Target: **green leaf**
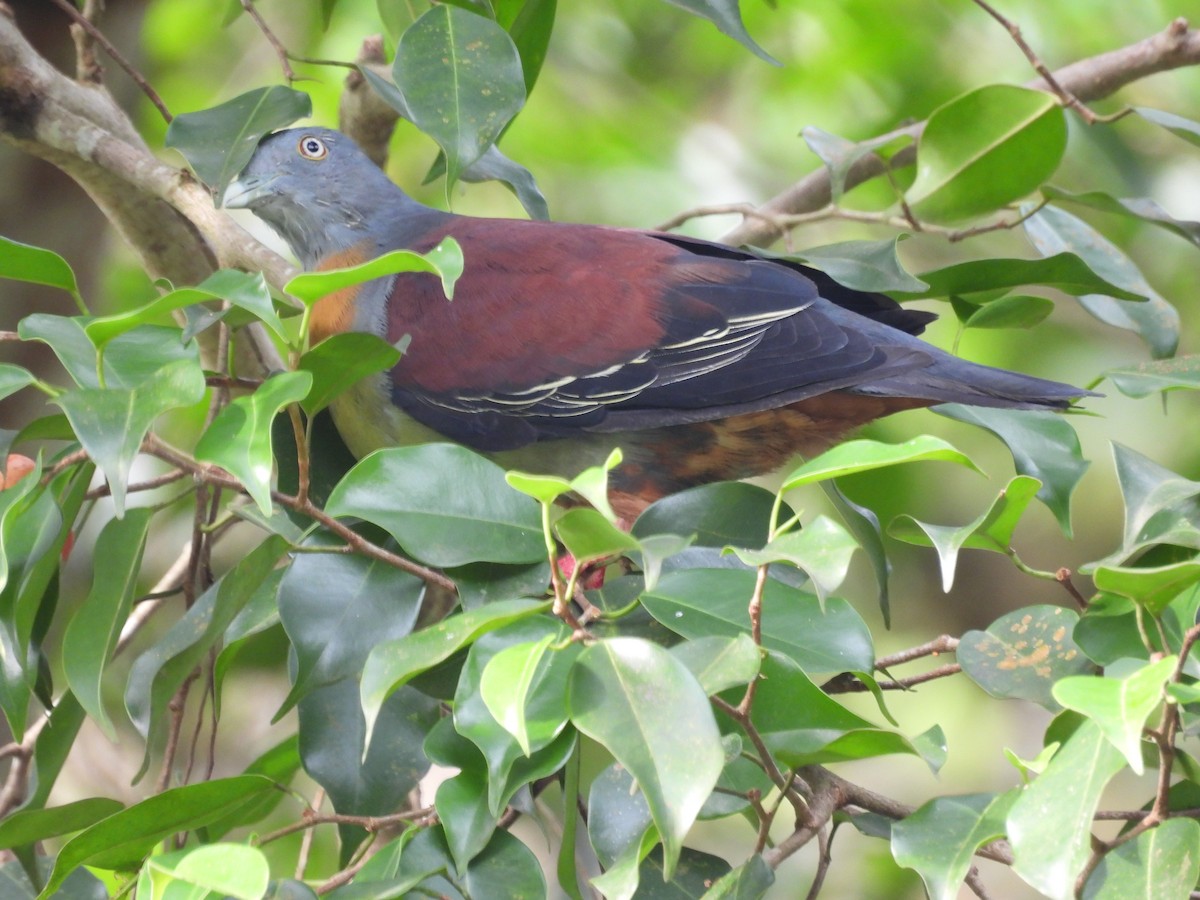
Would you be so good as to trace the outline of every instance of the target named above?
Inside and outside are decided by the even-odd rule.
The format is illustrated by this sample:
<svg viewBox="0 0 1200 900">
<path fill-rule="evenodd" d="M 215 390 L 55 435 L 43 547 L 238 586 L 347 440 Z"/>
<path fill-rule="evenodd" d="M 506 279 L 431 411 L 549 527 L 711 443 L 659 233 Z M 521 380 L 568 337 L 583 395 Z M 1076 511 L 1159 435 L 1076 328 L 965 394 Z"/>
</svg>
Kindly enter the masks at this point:
<svg viewBox="0 0 1200 900">
<path fill-rule="evenodd" d="M 1000 698 L 1019 698 L 1035 702 L 1052 711 L 1060 709 L 1052 696 L 1053 684 L 1065 677 L 1095 672 L 1095 668 L 1076 644 L 1072 635 L 1080 616 L 1072 610 L 1057 606 L 1041 605 L 1015 610 L 994 621 L 986 631 L 970 630 L 961 637 L 956 654 L 964 673 L 992 696 Z"/>
<path fill-rule="evenodd" d="M 372 280 L 406 272 L 422 272 L 436 275 L 442 281 L 442 287 L 448 301 L 452 301 L 456 282 L 464 269 L 464 259 L 461 247 L 454 238 L 445 238 L 431 250 L 424 254 L 409 250 L 394 250 L 359 265 L 303 273 L 292 278 L 283 288 L 284 292 L 310 305 L 334 292 Z"/>
<path fill-rule="evenodd" d="M 312 104 L 307 94 L 278 84 L 245 92 L 231 100 L 205 110 L 177 115 L 168 127 L 164 144 L 180 151 L 201 180 L 212 189 L 219 202 L 227 186 L 248 163 L 262 136 L 312 114 Z"/>
<path fill-rule="evenodd" d="M 557 0 L 501 0 L 495 7 L 496 21 L 510 33 L 521 59 L 527 97 L 531 93 L 544 63 L 555 20 Z"/>
<path fill-rule="evenodd" d="M 5 399 L 27 386 L 34 383 L 36 379 L 31 372 L 19 366 L 4 363 L 0 363 L 0 400 Z"/>
<path fill-rule="evenodd" d="M 672 877 L 684 838 L 721 773 L 724 761 L 720 738 L 706 695 L 684 666 L 659 646 L 638 638 L 614 638 L 585 647 L 572 671 L 569 700 L 572 721 L 582 732 L 603 744 L 632 775 L 645 795 L 664 846 L 666 878 Z"/>
<path fill-rule="evenodd" d="M 257 801 L 260 794 L 276 790 L 274 783 L 260 776 L 239 776 L 169 789 L 103 819 L 68 841 L 60 851 L 49 879 L 39 898 L 48 898 L 73 870 L 82 865 L 111 870 L 137 868 L 159 841 L 177 832 L 196 829 L 242 806 Z"/>
<path fill-rule="evenodd" d="M 1175 219 L 1154 201 L 1146 197 L 1118 198 L 1102 191 L 1092 191 L 1077 193 L 1064 190 L 1051 185 L 1044 185 L 1040 191 L 1046 198 L 1058 202 L 1065 201 L 1082 205 L 1090 208 L 1131 218 L 1158 226 L 1200 246 L 1200 222 Z"/>
<path fill-rule="evenodd" d="M 586 499 L 609 523 L 616 523 L 618 518 L 609 503 L 608 482 L 608 473 L 622 462 L 622 451 L 615 447 L 602 465 L 589 467 L 571 480 L 557 476 L 511 471 L 506 474 L 506 481 L 515 489 L 545 504 L 550 504 L 565 494 L 575 493 Z"/>
<path fill-rule="evenodd" d="M 1163 360 L 1157 360 L 1109 370 L 1104 374 L 1120 391 L 1130 397 L 1141 398 L 1156 392 L 1180 389 L 1200 390 L 1200 354 L 1191 354 Z"/>
<path fill-rule="evenodd" d="M 520 54 L 506 30 L 487 18 L 449 5 L 436 5 L 420 17 L 400 38 L 392 73 L 415 125 L 435 140 L 446 154 L 448 191 L 464 169 L 481 157 L 525 103 L 525 83 Z"/>
<path fill-rule="evenodd" d="M 936 798 L 927 802 L 914 812 L 893 825 L 891 835 L 892 853 L 897 863 L 920 873 L 931 900 L 956 900 L 959 890 L 974 861 L 975 851 L 983 845 L 1004 835 L 1006 817 L 1019 792 L 1014 790 L 999 795 L 977 794 Z"/>
<path fill-rule="evenodd" d="M 1147 107 L 1133 107 L 1134 111 L 1145 120 L 1162 127 L 1179 137 L 1196 146 L 1200 146 L 1200 123 L 1185 118 L 1173 113 Z"/>
<path fill-rule="evenodd" d="M 978 467 L 967 457 L 942 439 L 927 435 L 923 435 L 899 444 L 890 444 L 862 439 L 842 443 L 803 464 L 788 475 L 781 489 L 783 493 L 804 485 L 856 473 L 903 463 L 919 461 L 949 461 L 979 471 Z"/>
<path fill-rule="evenodd" d="M 1079 303 L 1094 317 L 1107 324 L 1137 333 L 1148 345 L 1156 359 L 1173 356 L 1179 343 L 1180 319 L 1178 311 L 1151 287 L 1134 262 L 1121 250 L 1081 220 L 1059 209 L 1048 206 L 1024 221 L 1024 229 L 1037 250 L 1044 256 L 1068 252 L 1079 255 L 1098 276 L 1122 289 L 1121 294 L 1105 290 L 1085 292 Z M 1129 303 L 1130 295 L 1147 298 L 1145 303 Z"/>
<path fill-rule="evenodd" d="M 545 661 L 547 652 L 556 638 L 552 635 L 547 635 L 538 641 L 514 645 L 499 652 L 486 664 L 480 679 L 480 693 L 489 710 L 499 724 L 517 740 L 526 756 L 531 755 L 530 724 L 527 720 L 527 703 L 539 673 L 546 671 Z M 546 721 L 532 723 L 534 731 L 552 738 L 566 725 L 567 713 L 564 702 L 559 714 Z"/>
<path fill-rule="evenodd" d="M 474 900 L 508 900 L 512 898 L 538 898 L 546 896 L 547 887 L 541 866 L 531 850 L 517 838 L 502 829 L 496 831 L 483 851 L 470 862 L 463 877 L 464 894 Z"/>
<path fill-rule="evenodd" d="M 114 519 L 107 523 L 96 540 L 93 558 L 104 562 L 95 568 L 93 584 L 88 596 L 68 624 L 63 639 L 62 660 L 67 683 L 82 706 L 112 741 L 116 741 L 116 731 L 104 708 L 101 684 L 106 665 L 116 645 L 130 610 L 137 587 L 148 530 L 154 509 L 139 508 L 128 511 L 124 519 Z"/>
<path fill-rule="evenodd" d="M 986 429 L 1001 439 L 1012 454 L 1015 468 L 1019 475 L 1035 478 L 1041 483 L 1036 496 L 1052 511 L 1066 536 L 1071 536 L 1070 497 L 1090 464 L 1083 456 L 1079 438 L 1069 421 L 1060 414 L 1035 410 L 1011 410 L 963 406 L 959 404 L 941 404 L 932 410 L 940 415 Z"/>
<path fill-rule="evenodd" d="M 937 525 L 923 522 L 905 514 L 897 517 L 889 524 L 888 532 L 892 537 L 919 546 L 933 546 L 937 551 L 943 575 L 943 590 L 948 593 L 953 584 L 958 554 L 963 547 L 989 550 L 1011 556 L 1012 535 L 1021 517 L 1041 486 L 1038 480 L 1019 474 L 1013 478 L 987 510 L 973 521 L 960 527 Z"/>
<path fill-rule="evenodd" d="M 832 202 L 837 203 L 845 190 L 845 181 L 854 165 L 862 159 L 889 145 L 908 144 L 913 140 L 910 136 L 891 133 L 880 137 L 859 142 L 851 141 L 813 126 L 807 126 L 801 130 L 801 136 L 810 149 L 819 157 L 829 171 Z"/>
<path fill-rule="evenodd" d="M 365 377 L 393 367 L 401 358 L 401 352 L 376 335 L 363 332 L 343 332 L 332 335 L 301 356 L 297 369 L 312 374 L 312 386 L 300 405 L 310 418 L 328 406 L 331 401 Z"/>
<path fill-rule="evenodd" d="M 638 518 L 630 532 L 640 539 L 659 534 L 694 535 L 696 544 L 702 547 L 720 548 L 734 546 L 758 549 L 767 544 L 775 496 L 762 487 L 741 482 L 722 482 L 692 488 L 663 498 L 650 505 Z M 786 517 L 792 513 L 784 507 L 782 514 Z"/>
<path fill-rule="evenodd" d="M 840 598 L 829 598 L 823 611 L 816 597 L 770 579 L 764 588 L 762 613 L 763 647 L 782 653 L 810 672 L 872 671 L 874 667 L 873 645 L 867 626 L 852 606 Z M 641 602 L 650 614 L 669 630 L 693 640 L 711 636 L 736 637 L 750 632 L 748 607 L 755 585 L 755 572 L 747 570 L 686 569 L 666 573 L 655 588 L 642 596 Z"/>
<path fill-rule="evenodd" d="M 302 553 L 292 562 L 279 586 L 278 599 L 279 617 L 291 642 L 295 660 L 292 689 L 274 717 L 276 721 L 299 700 L 317 687 L 360 676 L 370 651 L 379 643 L 399 639 L 413 631 L 425 589 L 423 581 L 390 565 L 358 555 Z M 314 548 L 320 544 L 311 540 L 306 546 Z"/>
<path fill-rule="evenodd" d="M 760 900 L 775 882 L 775 873 L 761 855 L 755 855 L 740 866 L 734 869 L 716 881 L 704 895 L 705 900 Z"/>
<path fill-rule="evenodd" d="M 984 329 L 1030 328 L 1046 319 L 1053 312 L 1055 305 L 1053 301 L 1042 297 L 1019 295 L 1009 295 L 986 301 L 974 306 L 962 320 L 964 327 Z M 965 298 L 968 304 L 972 298 Z"/>
<path fill-rule="evenodd" d="M 0 278 L 4 278 L 59 288 L 70 293 L 76 298 L 80 296 L 75 276 L 69 264 L 58 254 L 50 250 L 25 244 L 0 236 Z"/>
<path fill-rule="evenodd" d="M 478 609 L 452 616 L 425 629 L 395 640 L 383 642 L 375 646 L 368 655 L 361 677 L 362 706 L 370 723 L 386 697 L 413 677 L 444 660 L 481 635 L 547 609 L 548 603 L 534 600 L 519 599 L 492 603 Z"/>
<path fill-rule="evenodd" d="M 1188 818 L 1173 818 L 1157 825 L 1102 856 L 1095 870 L 1089 875 L 1081 893 L 1083 900 L 1128 900 L 1132 898 L 1185 898 L 1190 896 L 1200 874 L 1200 823 Z"/>
<path fill-rule="evenodd" d="M 45 839 L 75 832 L 89 827 L 99 820 L 110 816 L 124 808 L 120 801 L 97 797 L 77 801 L 53 808 L 20 810 L 10 814 L 0 823 L 0 849 L 8 850 L 34 844 Z"/>
<path fill-rule="evenodd" d="M 737 41 L 761 59 L 773 65 L 780 64 L 757 44 L 749 34 L 744 25 L 739 8 L 739 0 L 665 0 L 670 4 L 681 8 L 695 15 L 711 22 L 724 34 Z"/>
<path fill-rule="evenodd" d="M 276 597 L 286 569 L 278 568 L 265 578 L 247 602 L 230 623 L 221 638 L 219 651 L 213 664 L 212 681 L 215 713 L 220 716 L 222 704 L 222 688 L 225 678 L 238 654 L 251 638 L 280 623 Z M 280 535 L 290 541 L 286 535 Z"/>
<path fill-rule="evenodd" d="M 793 257 L 816 267 L 847 287 L 863 291 L 884 292 L 917 292 L 927 289 L 927 284 L 905 270 L 899 259 L 897 251 L 898 243 L 907 235 L 901 235 L 894 238 L 875 241 L 850 241 L 805 249 Z"/>
<path fill-rule="evenodd" d="M 638 550 L 640 542 L 629 533 L 614 525 L 599 512 L 592 508 L 576 507 L 565 512 L 554 525 L 554 531 L 567 550 L 580 565 Z"/>
<path fill-rule="evenodd" d="M 271 423 L 283 408 L 304 398 L 312 385 L 312 376 L 304 371 L 276 373 L 249 395 L 236 398 L 220 411 L 198 441 L 194 453 L 196 459 L 211 462 L 224 468 L 240 480 L 265 517 L 272 514 L 271 484 L 274 467 Z"/>
<path fill-rule="evenodd" d="M 283 539 L 273 535 L 260 544 L 195 601 L 192 607 L 153 645 L 136 660 L 131 668 L 125 694 L 126 707 L 134 725 L 148 743 L 138 778 L 145 774 L 152 756 L 157 754 L 165 741 L 169 702 L 180 686 L 223 634 L 230 622 L 270 574 L 288 546 Z"/>
<path fill-rule="evenodd" d="M 1059 252 L 1041 259 L 992 258 L 969 261 L 922 273 L 919 277 L 930 287 L 905 299 L 962 295 L 1034 285 L 1050 287 L 1075 296 L 1101 293 L 1128 301 L 1141 302 L 1146 300 L 1146 294 L 1124 289 L 1109 281 L 1074 252 Z"/>
<path fill-rule="evenodd" d="M 1140 776 L 1144 771 L 1142 758 L 1143 730 L 1147 719 L 1164 699 L 1163 688 L 1172 675 L 1178 660 L 1174 655 L 1143 666 L 1124 678 L 1097 676 L 1073 676 L 1058 681 L 1053 688 L 1054 698 L 1065 707 L 1081 713 L 1097 724 L 1112 745 L 1123 753 L 1131 769 Z"/>
<path fill-rule="evenodd" d="M 34 748 L 27 795 L 20 809 L 38 809 L 44 806 L 74 744 L 85 717 L 84 711 L 73 695 L 68 691 L 61 696 L 51 712 L 49 719 L 38 735 Z"/>
<path fill-rule="evenodd" d="M 879 592 L 878 599 L 885 627 L 891 626 L 890 611 L 889 582 L 891 567 L 883 541 L 883 534 L 879 519 L 874 511 L 849 499 L 834 480 L 825 480 L 821 486 L 824 493 L 860 546 L 870 562 Z"/>
<path fill-rule="evenodd" d="M 239 900 L 261 900 L 266 893 L 270 879 L 270 871 L 267 859 L 260 849 L 244 844 L 223 843 L 197 847 L 189 851 L 180 859 L 164 866 L 160 858 L 151 859 L 150 865 L 169 878 L 168 885 L 172 882 L 181 882 L 205 892 L 212 892 Z"/>
<path fill-rule="evenodd" d="M 385 528 L 407 552 L 432 565 L 451 566 L 480 561 L 521 564 L 540 561 L 546 553 L 538 505 L 509 487 L 499 466 L 458 445 L 431 444 L 378 450 L 361 460 L 331 493 L 325 512 L 335 517 L 354 516 Z"/>
<path fill-rule="evenodd" d="M 510 189 L 521 203 L 531 218 L 541 220 L 550 220 L 549 211 L 545 198 L 529 170 L 504 154 L 493 144 L 474 162 L 463 170 L 459 177 L 461 181 L 471 183 L 498 181 Z M 425 184 L 445 175 L 445 155 L 441 152 L 425 178 Z"/>
<path fill-rule="evenodd" d="M 1035 191 L 1057 168 L 1065 151 L 1067 135 L 1065 117 L 1055 97 L 1047 92 L 998 83 L 981 87 L 959 96 L 934 111 L 918 141 L 917 177 L 905 196 L 910 207 L 919 218 L 933 222 L 956 222 L 994 211 Z"/>
<path fill-rule="evenodd" d="M 1106 784 L 1123 766 L 1123 756 L 1105 739 L 1097 723 L 1084 720 L 1052 759 L 1045 772 L 1024 789 L 1008 814 L 1006 832 L 1013 847 L 1015 872 L 1030 885 L 1057 900 L 1066 900 L 1074 895 L 1074 881 L 1091 854 L 1092 820 Z"/>
<path fill-rule="evenodd" d="M 179 360 L 160 368 L 156 376 L 139 387 L 127 389 L 80 388 L 66 392 L 53 400 L 65 413 L 80 442 L 91 458 L 106 476 L 118 515 L 122 515 L 125 507 L 126 486 L 133 461 L 140 451 L 142 441 L 156 419 L 167 410 L 193 405 L 202 398 L 206 388 L 203 374 L 195 361 Z"/>
<path fill-rule="evenodd" d="M 820 603 L 824 606 L 829 593 L 837 589 L 846 577 L 851 558 L 858 545 L 852 536 L 842 527 L 824 515 L 820 515 L 806 526 L 786 533 L 772 541 L 760 551 L 729 548 L 727 552 L 734 552 L 746 565 L 755 567 L 775 562 L 787 562 L 802 570 L 809 576 Z"/>
<path fill-rule="evenodd" d="M 1130 598 L 1154 616 L 1158 617 L 1172 601 L 1185 590 L 1200 582 L 1200 558 L 1188 561 L 1156 567 L 1134 568 L 1111 566 L 1096 567 L 1092 577 L 1097 589 Z"/>
<path fill-rule="evenodd" d="M 748 635 L 743 633 L 733 637 L 710 636 L 683 642 L 672 647 L 669 652 L 687 667 L 700 685 L 705 694 L 710 696 L 733 687 L 747 685 L 757 677 L 761 662 L 761 653 L 758 647 Z"/>
<path fill-rule="evenodd" d="M 30 881 L 28 872 L 19 860 L 14 859 L 0 866 L 0 892 L 11 900 L 32 900 L 37 896 L 39 888 L 51 871 L 54 862 L 50 857 L 38 856 L 28 861 L 32 864 L 28 868 L 37 872 L 37 887 Z M 105 884 L 84 868 L 78 868 L 68 876 L 54 896 L 55 900 L 108 900 L 110 893 Z"/>
<path fill-rule="evenodd" d="M 242 774 L 263 776 L 272 780 L 281 789 L 271 793 L 260 795 L 258 802 L 236 810 L 231 815 L 218 819 L 200 830 L 201 839 L 207 842 L 216 841 L 232 829 L 261 822 L 288 796 L 284 790 L 300 768 L 301 764 L 297 734 L 292 734 L 264 752 L 247 766 Z"/>
</svg>

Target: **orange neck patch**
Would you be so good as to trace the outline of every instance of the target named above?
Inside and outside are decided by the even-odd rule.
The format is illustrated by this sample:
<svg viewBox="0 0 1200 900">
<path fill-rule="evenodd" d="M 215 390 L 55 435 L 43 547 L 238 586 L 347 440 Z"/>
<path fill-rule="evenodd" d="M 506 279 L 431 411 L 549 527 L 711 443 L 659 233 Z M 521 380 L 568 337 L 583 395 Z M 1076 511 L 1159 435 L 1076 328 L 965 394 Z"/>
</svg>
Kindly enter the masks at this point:
<svg viewBox="0 0 1200 900">
<path fill-rule="evenodd" d="M 310 345 L 315 345 L 330 335 L 350 330 L 355 316 L 354 303 L 363 285 L 359 284 L 341 289 L 320 299 L 314 306 L 310 323 Z M 363 242 L 350 248 L 330 254 L 316 268 L 317 272 L 360 265 L 368 260 L 367 243 Z"/>
</svg>

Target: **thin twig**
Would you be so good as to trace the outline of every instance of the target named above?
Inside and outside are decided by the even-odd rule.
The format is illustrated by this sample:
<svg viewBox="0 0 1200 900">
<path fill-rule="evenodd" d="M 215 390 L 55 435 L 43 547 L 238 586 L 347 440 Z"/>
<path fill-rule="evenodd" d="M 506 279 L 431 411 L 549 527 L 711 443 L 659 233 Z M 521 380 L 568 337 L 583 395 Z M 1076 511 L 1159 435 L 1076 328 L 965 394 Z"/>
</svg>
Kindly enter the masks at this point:
<svg viewBox="0 0 1200 900">
<path fill-rule="evenodd" d="M 127 74 L 158 110 L 168 124 L 173 120 L 172 115 L 159 95 L 140 72 L 130 64 L 115 46 L 68 0 L 52 0 L 55 4 L 88 34 Z"/>
<path fill-rule="evenodd" d="M 128 485 L 126 489 L 126 495 L 153 490 L 167 485 L 188 477 L 189 473 L 179 469 L 175 469 L 165 474 L 149 480 Z M 90 490 L 85 495 L 85 500 L 93 500 L 111 495 L 111 486 L 106 483 L 98 487 Z"/>
<path fill-rule="evenodd" d="M 298 79 L 289 62 L 290 55 L 285 46 L 272 31 L 254 5 L 253 0 L 240 0 L 242 7 L 251 18 L 272 47 L 279 61 L 285 79 L 290 85 Z"/>
<path fill-rule="evenodd" d="M 315 834 L 315 829 L 306 829 L 302 837 L 295 872 L 295 879 L 299 881 L 305 879 L 307 866 Z M 318 788 L 310 808 L 315 811 L 320 809 L 324 802 L 326 794 L 324 788 Z"/>
<path fill-rule="evenodd" d="M 1071 596 L 1081 610 L 1086 610 L 1089 604 L 1071 580 L 1072 572 L 1068 567 L 1061 567 L 1055 571 L 1055 579 Z"/>
<path fill-rule="evenodd" d="M 430 816 L 433 812 L 432 807 L 381 816 L 360 816 L 336 813 L 320 814 L 306 813 L 301 820 L 282 827 L 259 838 L 257 844 L 261 846 L 300 831 L 327 824 L 348 825 L 360 827 L 369 832 L 376 832 L 392 825 L 405 824 Z"/>
</svg>

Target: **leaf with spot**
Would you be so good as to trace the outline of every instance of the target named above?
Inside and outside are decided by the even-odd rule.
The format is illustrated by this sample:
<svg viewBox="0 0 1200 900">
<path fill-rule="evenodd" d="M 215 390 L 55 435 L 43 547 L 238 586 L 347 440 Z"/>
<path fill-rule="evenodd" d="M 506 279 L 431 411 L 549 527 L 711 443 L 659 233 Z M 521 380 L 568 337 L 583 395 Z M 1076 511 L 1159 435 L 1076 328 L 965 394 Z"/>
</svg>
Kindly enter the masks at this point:
<svg viewBox="0 0 1200 900">
<path fill-rule="evenodd" d="M 1090 873 L 1081 893 L 1082 900 L 1112 900 L 1186 898 L 1192 895 L 1200 872 L 1200 823 L 1188 818 L 1172 818 L 1157 825 L 1103 855 L 1095 869 Z"/>
<path fill-rule="evenodd" d="M 1052 694 L 1053 685 L 1063 677 L 1096 673 L 1096 668 L 1075 643 L 1072 632 L 1080 617 L 1072 610 L 1057 606 L 1042 605 L 1024 608 L 1004 615 L 991 624 L 986 631 L 970 630 L 961 637 L 956 655 L 964 673 L 993 697 L 1029 700 L 1054 711 L 1059 707 Z"/>
<path fill-rule="evenodd" d="M 1109 370 L 1103 374 L 1125 395 L 1136 398 L 1142 398 L 1153 393 L 1177 390 L 1200 390 L 1200 354 L 1191 354 L 1163 360 L 1155 360 Z"/>
</svg>

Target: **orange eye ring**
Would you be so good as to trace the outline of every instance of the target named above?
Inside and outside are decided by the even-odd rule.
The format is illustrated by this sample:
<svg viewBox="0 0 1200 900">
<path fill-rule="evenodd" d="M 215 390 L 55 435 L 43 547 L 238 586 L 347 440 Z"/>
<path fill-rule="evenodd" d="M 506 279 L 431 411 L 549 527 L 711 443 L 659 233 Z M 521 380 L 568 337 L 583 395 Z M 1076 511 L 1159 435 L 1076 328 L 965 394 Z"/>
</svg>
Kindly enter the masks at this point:
<svg viewBox="0 0 1200 900">
<path fill-rule="evenodd" d="M 328 148 L 324 142 L 318 138 L 307 134 L 298 141 L 298 150 L 299 154 L 307 159 L 316 161 L 324 159 L 328 154 Z"/>
</svg>

